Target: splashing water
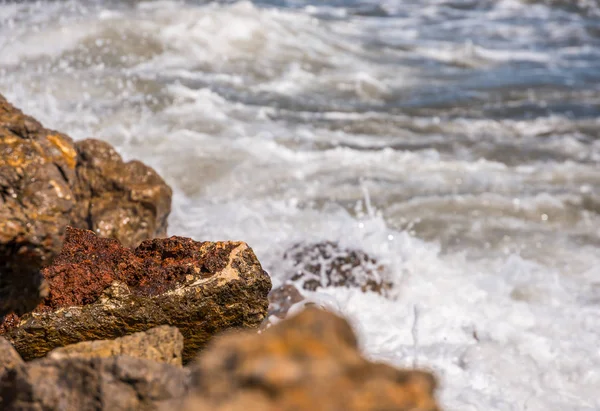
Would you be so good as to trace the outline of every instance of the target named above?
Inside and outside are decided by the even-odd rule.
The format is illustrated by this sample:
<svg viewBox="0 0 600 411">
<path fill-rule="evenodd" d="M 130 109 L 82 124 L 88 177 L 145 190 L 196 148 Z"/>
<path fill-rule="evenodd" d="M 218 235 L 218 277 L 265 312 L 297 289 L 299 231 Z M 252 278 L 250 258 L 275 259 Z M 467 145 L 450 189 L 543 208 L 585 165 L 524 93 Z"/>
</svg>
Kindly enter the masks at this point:
<svg viewBox="0 0 600 411">
<path fill-rule="evenodd" d="M 440 402 L 446 410 L 599 410 L 600 377 L 600 167 L 600 15 L 597 1 L 439 0 L 331 0 L 320 2 L 290 0 L 220 2 L 130 1 L 0 2 L 0 93 L 47 125 L 79 138 L 92 136 L 110 141 L 128 158 L 139 158 L 156 168 L 176 191 L 169 232 L 199 239 L 243 239 L 252 246 L 277 286 L 286 279 L 285 251 L 298 242 L 338 241 L 342 247 L 363 250 L 385 266 L 395 290 L 388 298 L 354 289 L 326 288 L 308 294 L 309 298 L 349 317 L 359 333 L 364 352 L 371 358 L 409 367 L 416 365 L 434 370 L 441 380 Z"/>
</svg>

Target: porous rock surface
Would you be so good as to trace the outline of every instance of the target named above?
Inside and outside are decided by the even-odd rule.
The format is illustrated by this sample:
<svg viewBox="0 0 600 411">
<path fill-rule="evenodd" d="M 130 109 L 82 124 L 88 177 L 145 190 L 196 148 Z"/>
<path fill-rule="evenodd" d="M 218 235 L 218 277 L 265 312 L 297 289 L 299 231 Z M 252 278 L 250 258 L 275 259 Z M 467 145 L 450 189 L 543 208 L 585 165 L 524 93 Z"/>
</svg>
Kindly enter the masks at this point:
<svg viewBox="0 0 600 411">
<path fill-rule="evenodd" d="M 314 291 L 323 287 L 338 287 L 359 288 L 363 291 L 370 291 L 385 295 L 392 287 L 392 283 L 385 278 L 384 266 L 371 256 L 360 250 L 344 248 L 335 242 L 321 242 L 317 243 L 303 243 L 297 244 L 285 252 L 283 257 L 292 265 L 290 277 L 293 282 L 298 283 L 306 290 Z"/>
<path fill-rule="evenodd" d="M 221 410 L 234 411 L 342 410 L 359 411 L 393 410 L 398 411 L 438 411 L 434 393 L 436 382 L 431 374 L 421 371 L 397 369 L 387 365 L 369 362 L 360 355 L 354 333 L 347 322 L 333 314 L 310 307 L 298 315 L 275 325 L 261 334 L 233 333 L 216 338 L 192 366 L 191 396 L 184 401 L 182 410 L 189 411 Z"/>
<path fill-rule="evenodd" d="M 184 342 L 182 335 L 176 327 L 166 326 L 159 326 L 144 332 L 140 332 L 112 340 L 99 340 L 82 342 L 55 349 L 48 354 L 48 358 L 56 359 L 81 357 L 86 358 L 105 358 L 123 355 L 165 363 L 177 366 L 182 366 L 182 354 Z"/>
<path fill-rule="evenodd" d="M 270 278 L 263 270 L 252 250 L 244 242 L 199 242 L 181 237 L 147 240 L 134 249 L 124 248 L 117 240 L 97 237 L 92 231 L 69 228 L 61 254 L 42 273 L 49 286 L 49 294 L 35 310 L 19 318 L 9 317 L 0 325 L 0 334 L 11 342 L 25 360 L 42 357 L 52 349 L 83 341 L 115 338 L 163 325 L 177 326 L 185 338 L 183 359 L 186 363 L 215 333 L 230 328 L 257 328 L 267 314 L 268 303 L 267 296 L 271 286 Z"/>
<path fill-rule="evenodd" d="M 171 204 L 171 189 L 152 169 L 136 161 L 125 163 L 109 144 L 95 140 L 84 140 L 76 143 L 66 135 L 43 127 L 39 122 L 21 112 L 0 95 L 0 317 L 13 312 L 21 314 L 34 308 L 45 295 L 47 290 L 39 273 L 40 268 L 48 264 L 60 250 L 67 225 L 93 230 L 102 235 L 116 238 L 127 245 L 133 246 L 145 239 L 166 235 L 167 220 Z"/>
</svg>

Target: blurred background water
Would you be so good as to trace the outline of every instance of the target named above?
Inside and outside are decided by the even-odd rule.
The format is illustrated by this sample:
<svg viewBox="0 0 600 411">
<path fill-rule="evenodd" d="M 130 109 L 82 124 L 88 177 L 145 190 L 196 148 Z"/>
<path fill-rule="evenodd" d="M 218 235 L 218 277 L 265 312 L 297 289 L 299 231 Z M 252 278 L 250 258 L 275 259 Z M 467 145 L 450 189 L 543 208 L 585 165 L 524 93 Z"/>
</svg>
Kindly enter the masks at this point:
<svg viewBox="0 0 600 411">
<path fill-rule="evenodd" d="M 112 142 L 127 159 L 138 158 L 156 168 L 176 192 L 169 233 L 205 240 L 242 239 L 252 246 L 277 286 L 287 278 L 283 252 L 295 243 L 331 240 L 369 253 L 384 264 L 396 291 L 388 298 L 355 290 L 325 289 L 309 296 L 350 317 L 359 332 L 366 355 L 402 366 L 417 364 L 434 370 L 441 380 L 440 400 L 446 410 L 599 410 L 600 358 L 600 3 L 596 0 L 418 0 L 230 1 L 64 1 L 0 2 L 0 93 L 27 113 L 75 138 L 97 137 Z"/>
</svg>

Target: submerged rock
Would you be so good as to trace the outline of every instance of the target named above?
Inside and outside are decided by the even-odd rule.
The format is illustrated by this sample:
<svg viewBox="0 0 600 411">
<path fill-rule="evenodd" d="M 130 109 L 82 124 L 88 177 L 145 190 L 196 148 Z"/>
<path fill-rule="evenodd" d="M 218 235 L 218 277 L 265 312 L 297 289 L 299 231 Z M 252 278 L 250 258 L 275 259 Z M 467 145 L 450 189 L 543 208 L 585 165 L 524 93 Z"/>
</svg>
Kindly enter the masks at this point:
<svg viewBox="0 0 600 411">
<path fill-rule="evenodd" d="M 10 370 L 0 377 L 0 409 L 7 411 L 39 410 L 50 411 L 111 411 L 154 410 L 174 399 L 183 397 L 187 391 L 189 378 L 187 370 L 167 364 L 124 356 L 106 358 L 89 358 L 43 359 L 24 364 Z"/>
<path fill-rule="evenodd" d="M 343 248 L 336 242 L 322 242 L 311 244 L 297 244 L 284 254 L 284 259 L 291 261 L 292 267 L 291 280 L 300 283 L 304 289 L 314 291 L 321 287 L 355 287 L 365 291 L 370 291 L 385 295 L 392 286 L 392 282 L 385 280 L 384 266 L 363 251 Z"/>
<path fill-rule="evenodd" d="M 123 355 L 166 363 L 177 366 L 182 366 L 183 337 L 176 327 L 164 326 L 159 326 L 144 332 L 140 332 L 112 340 L 99 340 L 82 342 L 55 349 L 48 354 L 48 358 L 56 359 L 81 357 L 86 358 L 105 358 Z"/>
<path fill-rule="evenodd" d="M 133 246 L 146 239 L 166 235 L 166 225 L 171 203 L 171 189 L 152 169 L 136 161 L 125 163 L 117 153 L 106 143 L 95 140 L 86 140 L 75 143 L 66 135 L 43 127 L 40 123 L 15 108 L 0 95 L 0 317 L 13 312 L 21 314 L 34 308 L 45 295 L 46 287 L 39 272 L 60 250 L 67 225 L 90 229 L 102 235 L 117 238 L 126 245 Z"/>
<path fill-rule="evenodd" d="M 304 296 L 300 292 L 293 284 L 287 283 L 272 290 L 269 294 L 269 305 L 268 316 L 272 315 L 279 318 L 285 318 L 290 308 L 295 304 L 304 300 Z"/>
<path fill-rule="evenodd" d="M 135 250 L 122 247 L 117 240 L 97 237 L 92 231 L 69 228 L 61 254 L 42 273 L 49 285 L 49 296 L 32 312 L 9 324 L 0 323 L 0 333 L 12 343 L 24 359 L 28 360 L 43 356 L 53 349 L 82 341 L 115 338 L 149 329 L 159 325 L 170 325 L 178 327 L 185 339 L 183 361 L 188 361 L 217 332 L 230 328 L 257 328 L 267 314 L 268 303 L 267 296 L 271 286 L 270 278 L 263 270 L 252 250 L 243 242 L 197 242 L 187 238 L 175 237 L 143 241 Z"/>
<path fill-rule="evenodd" d="M 438 411 L 434 395 L 436 384 L 433 375 L 421 371 L 397 369 L 387 365 L 369 362 L 360 355 L 354 333 L 346 321 L 330 313 L 315 309 L 308 309 L 298 315 L 278 324 L 259 335 L 248 333 L 231 333 L 215 339 L 192 366 L 191 395 L 185 402 L 182 409 L 186 411 L 220 410 L 235 411 L 338 410 L 362 411 L 371 410 Z"/>
</svg>

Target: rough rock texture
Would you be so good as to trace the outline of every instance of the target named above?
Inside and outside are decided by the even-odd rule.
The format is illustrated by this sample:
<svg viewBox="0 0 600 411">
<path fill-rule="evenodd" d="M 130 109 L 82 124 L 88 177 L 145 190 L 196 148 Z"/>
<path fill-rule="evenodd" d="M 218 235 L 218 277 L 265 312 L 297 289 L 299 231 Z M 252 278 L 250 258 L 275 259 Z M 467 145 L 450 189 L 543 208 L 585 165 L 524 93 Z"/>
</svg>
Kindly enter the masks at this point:
<svg viewBox="0 0 600 411">
<path fill-rule="evenodd" d="M 426 372 L 396 369 L 387 365 L 368 362 L 359 353 L 355 336 L 346 321 L 330 313 L 315 309 L 308 309 L 297 316 L 282 322 L 259 335 L 234 333 L 215 339 L 192 367 L 192 395 L 181 408 L 186 411 L 220 410 L 235 411 L 349 410 L 353 411 L 380 410 L 433 411 L 438 410 L 433 394 L 436 384 L 434 377 Z"/>
<path fill-rule="evenodd" d="M 267 296 L 271 286 L 270 278 L 263 270 L 252 250 L 244 242 L 198 242 L 182 237 L 146 240 L 134 250 L 122 247 L 116 240 L 97 237 L 91 231 L 69 228 L 63 249 L 52 265 L 42 271 L 49 285 L 49 296 L 33 312 L 9 323 L 0 323 L 0 331 L 26 360 L 43 356 L 52 349 L 83 341 L 114 338 L 146 330 L 159 325 L 171 325 L 179 328 L 185 339 L 183 358 L 185 363 L 216 333 L 227 328 L 257 328 L 267 313 L 268 303 Z"/>
<path fill-rule="evenodd" d="M 129 245 L 137 245 L 140 241 L 157 236 L 164 236 L 166 232 L 166 220 L 170 211 L 171 189 L 152 169 L 136 161 L 124 163 L 118 154 L 106 143 L 94 140 L 87 140 L 74 143 L 68 136 L 45 128 L 38 122 L 14 107 L 0 95 L 0 317 L 12 312 L 19 314 L 32 310 L 45 295 L 46 289 L 39 272 L 40 268 L 48 264 L 60 250 L 67 225 L 94 230 L 102 235 L 117 238 Z"/>
<path fill-rule="evenodd" d="M 0 94 L 0 317 L 11 311 L 25 312 L 36 306 L 44 292 L 38 269 L 60 250 L 64 229 L 68 223 L 75 204 L 73 195 L 70 189 L 75 180 L 76 153 L 72 140 L 63 134 L 45 129 L 36 121 L 13 107 Z"/>
<path fill-rule="evenodd" d="M 11 344 L 4 338 L 0 337 L 0 378 L 2 378 L 3 374 L 9 370 L 14 368 L 24 363 L 22 359 Z"/>
<path fill-rule="evenodd" d="M 104 358 L 122 355 L 162 362 L 177 366 L 182 366 L 183 337 L 176 327 L 164 326 L 159 326 L 144 332 L 140 332 L 113 340 L 100 340 L 83 342 L 55 349 L 47 357 L 55 359 L 80 357 L 89 358 Z"/>
<path fill-rule="evenodd" d="M 166 236 L 167 219 L 170 212 L 172 191 L 155 171 L 138 161 L 123 162 L 121 157 L 108 143 L 88 138 L 75 144 L 78 155 L 76 171 L 77 178 L 73 190 L 77 204 L 70 225 L 92 230 L 103 237 L 115 238 L 128 247 L 135 247 L 144 240 L 156 237 Z"/>
<path fill-rule="evenodd" d="M 94 411 L 154 410 L 174 399 L 182 397 L 187 392 L 189 379 L 187 370 L 166 364 L 124 356 L 107 358 L 92 358 L 48 359 L 37 360 L 17 367 L 6 372 L 0 379 L 0 408 L 4 411 Z"/>
<path fill-rule="evenodd" d="M 291 280 L 300 283 L 304 289 L 314 291 L 321 287 L 355 287 L 360 288 L 364 291 L 372 291 L 384 295 L 393 285 L 384 278 L 384 267 L 373 258 L 360 250 L 345 249 L 333 242 L 322 242 L 314 244 L 297 244 L 284 254 L 284 258 L 291 261 L 293 268 Z"/>
</svg>

